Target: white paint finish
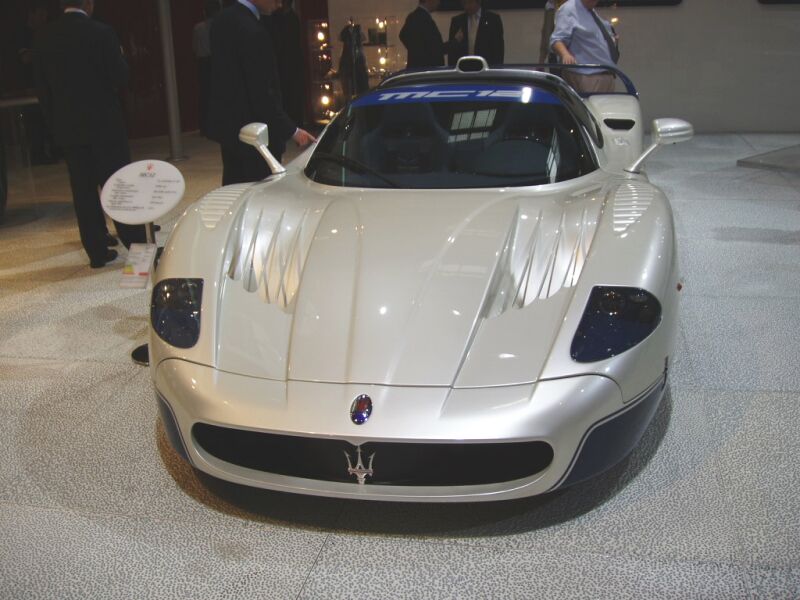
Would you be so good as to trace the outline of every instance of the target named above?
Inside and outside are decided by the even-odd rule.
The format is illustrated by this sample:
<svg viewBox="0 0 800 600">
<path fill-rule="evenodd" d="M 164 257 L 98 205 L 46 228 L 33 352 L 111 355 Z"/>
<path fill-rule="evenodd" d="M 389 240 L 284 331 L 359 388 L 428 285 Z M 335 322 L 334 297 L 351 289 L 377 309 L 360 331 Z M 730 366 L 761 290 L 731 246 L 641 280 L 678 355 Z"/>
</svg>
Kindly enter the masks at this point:
<svg viewBox="0 0 800 600">
<path fill-rule="evenodd" d="M 515 227 L 516 203 L 483 190 L 437 192 L 435 203 L 428 194 L 412 191 L 364 190 L 349 200 L 339 200 L 328 208 L 311 251 L 300 294 L 291 351 L 291 379 L 315 381 L 379 383 L 398 385 L 451 385 L 496 271 L 510 227 Z"/>
<path fill-rule="evenodd" d="M 229 214 L 234 205 L 246 188 L 252 184 L 237 184 L 216 190 L 208 194 L 198 201 L 198 206 L 202 222 L 209 229 L 214 229 L 225 216 Z"/>
<path fill-rule="evenodd" d="M 606 195 L 600 186 L 608 177 L 599 171 L 579 180 L 521 190 L 476 190 L 438 191 L 434 199 L 420 191 L 352 190 L 311 184 L 298 172 L 255 187 L 209 231 L 200 204 L 182 222 L 171 239 L 155 279 L 181 274 L 206 280 L 199 345 L 179 352 L 179 356 L 231 372 L 272 379 L 395 385 L 492 386 L 536 381 L 573 295 L 558 292 L 576 287 L 593 242 Z M 193 250 L 184 256 L 174 256 L 179 245 Z M 163 343 L 153 340 L 155 356 Z"/>
<path fill-rule="evenodd" d="M 542 373 L 543 378 L 555 377 L 590 372 L 609 376 L 619 383 L 626 401 L 648 387 L 665 367 L 665 359 L 673 352 L 679 296 L 676 288 L 678 280 L 676 246 L 673 228 L 671 207 L 663 194 L 655 187 L 653 201 L 637 222 L 622 234 L 616 231 L 613 211 L 605 211 L 580 282 L 576 289 L 572 309 L 565 315 L 562 332 L 551 349 L 547 364 Z M 587 365 L 574 362 L 570 356 L 572 334 L 577 328 L 593 285 L 612 285 L 636 287 L 647 290 L 658 298 L 662 307 L 662 321 L 658 328 L 634 350 L 603 361 Z M 636 182 L 639 187 L 649 185 L 643 179 Z"/>
<path fill-rule="evenodd" d="M 205 282 L 200 340 L 194 349 L 176 350 L 153 338 L 151 371 L 161 392 L 172 405 L 186 441 L 196 420 L 255 430 L 335 437 L 356 443 L 367 440 L 547 440 L 556 450 L 553 465 L 526 480 L 458 489 L 375 489 L 282 477 L 227 464 L 191 447 L 193 463 L 211 474 L 240 483 L 312 494 L 366 498 L 457 500 L 510 498 L 542 493 L 559 481 L 587 429 L 637 397 L 662 376 L 674 342 L 677 306 L 675 245 L 671 209 L 665 197 L 646 178 L 600 169 L 571 181 L 521 188 L 437 190 L 367 189 L 328 186 L 310 182 L 297 167 L 247 189 L 213 229 L 206 227 L 200 208 L 190 209 L 174 231 L 155 278 L 202 277 Z M 663 305 L 663 322 L 647 340 L 622 355 L 587 365 L 571 360 L 570 346 L 592 288 L 598 285 L 640 287 L 652 292 Z M 366 392 L 373 396 L 375 416 L 361 428 L 349 421 L 351 399 Z M 611 144 L 598 151 L 600 165 L 617 164 L 626 149 Z M 635 105 L 627 113 L 621 103 L 613 109 L 620 116 L 638 116 Z M 630 208 L 631 193 L 650 202 Z M 536 81 L 542 74 L 518 74 Z M 523 387 L 532 388 L 527 401 Z"/>
<path fill-rule="evenodd" d="M 347 385 L 294 382 L 287 384 L 227 373 L 179 360 L 166 360 L 155 371 L 154 383 L 159 392 L 169 399 L 194 466 L 216 477 L 256 487 L 336 497 L 406 501 L 473 501 L 511 499 L 541 493 L 553 487 L 567 471 L 587 429 L 608 415 L 624 407 L 619 387 L 609 378 L 590 376 L 543 381 L 535 385 L 463 390 L 443 388 Z M 195 441 L 190 432 L 196 421 L 253 430 L 346 440 L 355 445 L 368 441 L 445 443 L 544 440 L 554 448 L 554 460 L 547 469 L 527 479 L 486 485 L 463 486 L 456 489 L 445 487 L 374 486 L 310 480 L 261 472 L 224 462 L 208 454 Z M 373 417 L 360 427 L 349 420 L 349 407 L 355 397 L 367 392 L 373 400 Z M 348 467 L 342 456 L 343 472 Z"/>
<path fill-rule="evenodd" d="M 643 132 L 646 128 L 639 103 L 636 99 L 626 95 L 597 95 L 589 98 L 587 104 L 601 128 L 606 145 L 614 150 L 609 153 L 611 159 L 607 167 L 611 170 L 619 171 L 627 167 L 640 157 L 643 151 L 642 144 Z M 628 130 L 611 128 L 605 123 L 606 119 L 629 120 L 634 122 L 634 126 Z"/>
<path fill-rule="evenodd" d="M 800 112 L 796 109 L 800 96 L 800 81 L 794 74 L 800 61 L 800 6 L 763 5 L 754 0 L 684 0 L 679 6 L 599 9 L 603 17 L 616 16 L 620 19 L 617 29 L 621 37 L 620 68 L 630 76 L 641 93 L 646 124 L 659 117 L 679 116 L 693 123 L 699 132 L 751 131 L 800 132 Z M 541 10 L 499 11 L 503 21 L 506 45 L 506 63 L 530 63 L 537 61 L 543 15 Z M 402 22 L 418 2 L 414 0 L 370 0 L 368 11 L 363 0 L 329 0 L 329 13 L 334 33 L 338 32 L 349 15 L 395 15 Z M 453 13 L 434 13 L 441 32 L 446 38 Z"/>
<path fill-rule="evenodd" d="M 501 270 L 503 278 L 494 290 L 496 309 L 484 313 L 474 340 L 466 349 L 468 353 L 455 383 L 456 388 L 531 382 L 537 380 L 561 326 L 564 314 L 569 309 L 573 296 L 572 291 L 578 282 L 593 241 L 605 199 L 600 189 L 584 193 L 566 196 L 536 197 L 522 197 L 518 199 L 518 235 L 513 241 L 508 261 Z"/>
</svg>

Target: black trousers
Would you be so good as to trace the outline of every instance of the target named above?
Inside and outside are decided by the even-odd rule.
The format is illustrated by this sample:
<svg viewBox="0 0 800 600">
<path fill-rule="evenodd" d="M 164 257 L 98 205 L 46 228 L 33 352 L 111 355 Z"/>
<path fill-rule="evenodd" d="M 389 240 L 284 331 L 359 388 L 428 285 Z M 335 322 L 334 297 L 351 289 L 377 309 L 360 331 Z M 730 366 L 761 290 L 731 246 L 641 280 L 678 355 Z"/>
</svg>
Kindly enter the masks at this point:
<svg viewBox="0 0 800 600">
<path fill-rule="evenodd" d="M 227 185 L 259 181 L 271 175 L 271 170 L 259 152 L 251 146 L 238 141 L 232 144 L 221 144 L 221 150 L 223 166 L 223 185 Z M 276 159 L 280 161 L 282 152 L 278 154 L 271 148 L 272 152 Z"/>
<path fill-rule="evenodd" d="M 198 95 L 200 116 L 199 114 L 200 131 L 201 135 L 208 137 L 209 125 L 209 100 L 211 92 L 211 58 L 199 58 L 197 62 L 198 66 L 198 73 L 199 93 Z"/>
<path fill-rule="evenodd" d="M 7 175 L 4 144 L 1 133 L 0 136 L 0 224 L 3 223 L 8 190 Z"/>
<path fill-rule="evenodd" d="M 101 206 L 99 190 L 116 171 L 130 163 L 130 154 L 127 143 L 113 142 L 105 142 L 86 145 L 65 146 L 63 150 L 69 173 L 74 205 L 79 227 L 81 242 L 91 261 L 102 261 L 107 253 L 106 237 L 108 233 L 104 213 Z M 114 221 L 114 225 L 121 242 L 127 247 L 132 243 L 144 243 L 146 239 L 145 227 L 141 225 L 131 226 Z"/>
</svg>

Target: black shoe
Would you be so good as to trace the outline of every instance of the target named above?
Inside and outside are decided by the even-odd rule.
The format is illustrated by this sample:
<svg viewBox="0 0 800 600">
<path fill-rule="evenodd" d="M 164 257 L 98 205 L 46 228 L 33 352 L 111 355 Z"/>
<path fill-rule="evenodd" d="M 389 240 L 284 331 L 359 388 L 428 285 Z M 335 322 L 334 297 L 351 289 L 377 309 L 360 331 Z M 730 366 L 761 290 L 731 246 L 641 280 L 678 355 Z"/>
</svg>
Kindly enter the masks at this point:
<svg viewBox="0 0 800 600">
<path fill-rule="evenodd" d="M 108 263 L 114 260 L 118 257 L 117 251 L 113 250 L 107 250 L 106 254 L 104 258 L 100 260 L 90 260 L 90 267 L 94 269 L 101 268 L 105 266 Z"/>
<path fill-rule="evenodd" d="M 109 234 L 106 234 L 105 239 L 105 243 L 107 247 L 115 247 L 119 245 L 119 241 L 113 236 Z"/>
</svg>

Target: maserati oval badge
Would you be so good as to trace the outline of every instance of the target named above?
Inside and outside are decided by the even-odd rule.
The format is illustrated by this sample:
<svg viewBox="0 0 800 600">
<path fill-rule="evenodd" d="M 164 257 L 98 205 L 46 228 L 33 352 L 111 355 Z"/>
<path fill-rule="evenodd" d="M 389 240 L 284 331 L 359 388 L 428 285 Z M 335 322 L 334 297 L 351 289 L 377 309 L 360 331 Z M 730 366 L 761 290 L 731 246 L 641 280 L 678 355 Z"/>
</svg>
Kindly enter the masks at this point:
<svg viewBox="0 0 800 600">
<path fill-rule="evenodd" d="M 357 425 L 363 425 L 369 418 L 372 411 L 372 400 L 368 395 L 362 394 L 355 399 L 352 404 L 350 410 L 350 416 L 353 423 Z"/>
</svg>

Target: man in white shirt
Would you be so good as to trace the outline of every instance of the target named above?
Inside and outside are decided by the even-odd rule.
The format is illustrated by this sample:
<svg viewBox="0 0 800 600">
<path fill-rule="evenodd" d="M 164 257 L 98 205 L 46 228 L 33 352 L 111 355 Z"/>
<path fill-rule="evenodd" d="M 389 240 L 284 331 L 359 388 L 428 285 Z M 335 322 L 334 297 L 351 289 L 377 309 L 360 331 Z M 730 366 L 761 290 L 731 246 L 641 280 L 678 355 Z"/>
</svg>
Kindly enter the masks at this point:
<svg viewBox="0 0 800 600">
<path fill-rule="evenodd" d="M 555 15 L 555 29 L 551 37 L 551 46 L 565 65 L 585 64 L 614 65 L 618 61 L 619 55 L 616 45 L 617 40 L 610 23 L 601 19 L 594 10 L 599 0 L 567 0 Z M 614 75 L 610 70 L 601 68 L 578 69 L 564 69 L 564 77 L 579 93 L 609 93 L 614 91 Z"/>
</svg>

